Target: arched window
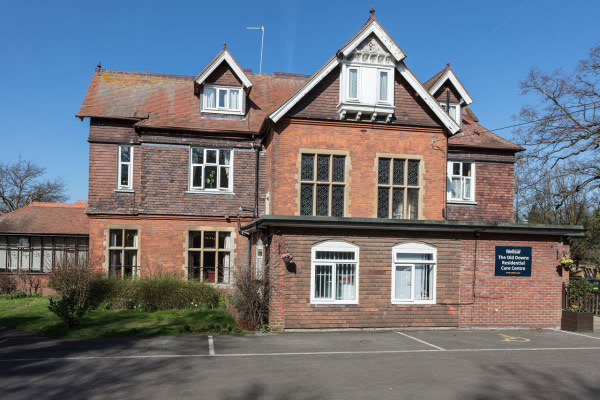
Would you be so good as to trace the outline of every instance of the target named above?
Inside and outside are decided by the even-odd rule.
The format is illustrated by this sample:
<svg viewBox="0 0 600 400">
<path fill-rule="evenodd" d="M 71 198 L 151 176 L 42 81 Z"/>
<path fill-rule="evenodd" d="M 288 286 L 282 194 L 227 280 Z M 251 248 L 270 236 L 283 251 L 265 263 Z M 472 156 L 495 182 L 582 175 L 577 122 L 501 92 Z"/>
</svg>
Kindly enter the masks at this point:
<svg viewBox="0 0 600 400">
<path fill-rule="evenodd" d="M 311 303 L 320 304 L 358 304 L 358 263 L 359 249 L 357 245 L 342 241 L 327 241 L 313 245 L 311 253 Z"/>
<path fill-rule="evenodd" d="M 436 248 L 424 243 L 405 243 L 394 246 L 392 249 L 393 256 L 392 277 L 392 303 L 397 304 L 431 304 L 435 303 L 436 270 L 437 252 Z"/>
</svg>

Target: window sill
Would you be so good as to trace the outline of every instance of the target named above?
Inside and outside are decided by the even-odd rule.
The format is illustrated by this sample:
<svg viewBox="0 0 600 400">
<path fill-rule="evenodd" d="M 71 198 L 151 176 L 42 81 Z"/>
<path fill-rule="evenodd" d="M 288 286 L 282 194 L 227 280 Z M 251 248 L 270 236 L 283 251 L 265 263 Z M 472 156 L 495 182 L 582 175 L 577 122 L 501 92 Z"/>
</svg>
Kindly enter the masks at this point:
<svg viewBox="0 0 600 400">
<path fill-rule="evenodd" d="M 393 300 L 392 303 L 394 305 L 421 305 L 432 304 L 436 304 L 436 300 L 421 300 L 409 301 L 405 301 Z"/>
<path fill-rule="evenodd" d="M 311 300 L 310 306 L 329 306 L 348 305 L 358 305 L 358 301 L 357 300 L 349 301 L 317 301 Z"/>
<path fill-rule="evenodd" d="M 243 112 L 240 110 L 217 109 L 202 109 L 203 114 L 204 113 L 217 114 L 237 115 L 243 115 Z"/>
<path fill-rule="evenodd" d="M 124 189 L 115 189 L 114 192 L 117 193 L 134 193 L 136 192 L 132 189 L 128 189 L 122 188 Z"/>
<path fill-rule="evenodd" d="M 189 190 L 185 192 L 186 194 L 201 195 L 215 195 L 219 196 L 226 195 L 231 195 L 231 196 L 235 195 L 235 193 L 231 191 L 220 191 L 200 190 Z"/>
<path fill-rule="evenodd" d="M 447 204 L 456 205 L 477 205 L 478 203 L 474 201 L 470 201 L 454 200 L 447 200 Z"/>
</svg>

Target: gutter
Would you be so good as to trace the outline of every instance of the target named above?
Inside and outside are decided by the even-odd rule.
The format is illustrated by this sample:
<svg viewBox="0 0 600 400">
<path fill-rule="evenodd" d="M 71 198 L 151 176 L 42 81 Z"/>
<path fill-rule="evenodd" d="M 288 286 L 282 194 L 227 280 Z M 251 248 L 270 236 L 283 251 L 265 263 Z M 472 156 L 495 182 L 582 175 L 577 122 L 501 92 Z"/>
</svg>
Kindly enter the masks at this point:
<svg viewBox="0 0 600 400">
<path fill-rule="evenodd" d="M 411 220 L 399 220 L 372 218 L 348 218 L 301 216 L 265 215 L 240 228 L 245 231 L 258 229 L 260 225 L 271 226 L 300 227 L 311 228 L 338 228 L 362 230 L 371 229 L 424 232 L 438 232 L 461 233 L 468 232 L 509 233 L 530 235 L 563 236 L 571 238 L 584 237 L 585 229 L 581 226 L 529 225 L 499 222 L 475 222 L 453 221 Z"/>
</svg>

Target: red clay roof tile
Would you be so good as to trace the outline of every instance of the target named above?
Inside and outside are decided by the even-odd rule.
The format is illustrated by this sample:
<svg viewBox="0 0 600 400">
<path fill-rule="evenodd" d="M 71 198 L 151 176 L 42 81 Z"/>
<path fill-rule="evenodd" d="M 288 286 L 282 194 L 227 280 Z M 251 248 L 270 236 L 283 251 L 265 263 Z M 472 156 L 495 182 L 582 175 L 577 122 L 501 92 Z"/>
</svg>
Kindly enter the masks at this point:
<svg viewBox="0 0 600 400">
<path fill-rule="evenodd" d="M 57 203 L 35 202 L 11 212 L 0 215 L 0 234 L 4 233 L 19 234 L 35 234 L 74 235 L 89 235 L 89 225 L 88 218 L 86 214 L 87 201 L 78 201 L 74 203 Z"/>
</svg>

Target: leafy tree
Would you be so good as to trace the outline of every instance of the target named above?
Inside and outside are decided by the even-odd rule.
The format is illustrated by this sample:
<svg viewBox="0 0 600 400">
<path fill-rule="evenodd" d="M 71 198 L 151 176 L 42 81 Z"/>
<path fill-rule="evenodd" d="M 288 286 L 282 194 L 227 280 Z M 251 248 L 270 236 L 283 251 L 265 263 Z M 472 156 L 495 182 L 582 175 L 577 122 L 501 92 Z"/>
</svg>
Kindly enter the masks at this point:
<svg viewBox="0 0 600 400">
<path fill-rule="evenodd" d="M 18 161 L 13 163 L 7 162 L 0 162 L 0 214 L 12 211 L 24 206 L 30 199 L 34 201 L 55 202 L 66 201 L 65 184 L 61 179 L 51 180 L 44 180 L 42 177 L 46 169 L 39 166 L 35 163 L 31 161 L 25 160 L 19 157 Z"/>
<path fill-rule="evenodd" d="M 593 190 L 600 188 L 600 42 L 589 51 L 587 58 L 580 61 L 572 74 L 568 74 L 558 69 L 551 73 L 544 72 L 538 69 L 532 69 L 527 78 L 521 82 L 521 88 L 524 94 L 536 95 L 540 102 L 535 106 L 524 106 L 517 118 L 522 122 L 517 130 L 520 143 L 529 149 L 525 156 L 540 170 L 554 170 L 559 166 L 562 175 L 572 177 L 570 185 L 554 195 L 559 204 L 570 196 L 586 188 Z"/>
</svg>

